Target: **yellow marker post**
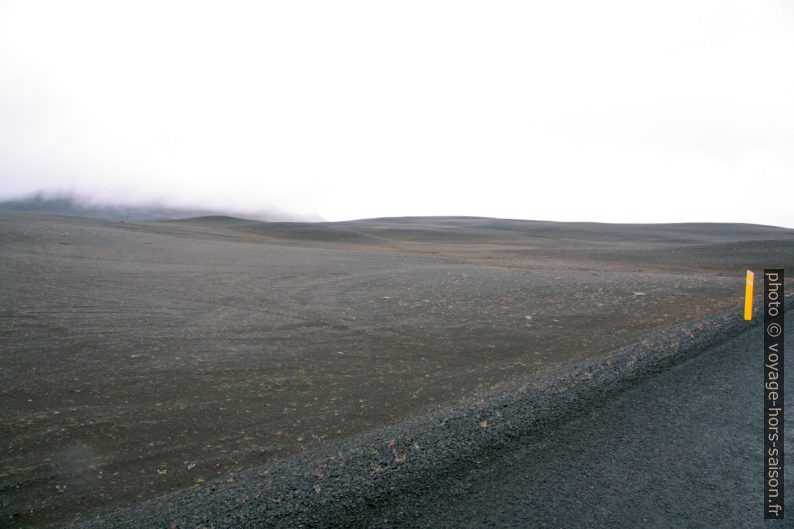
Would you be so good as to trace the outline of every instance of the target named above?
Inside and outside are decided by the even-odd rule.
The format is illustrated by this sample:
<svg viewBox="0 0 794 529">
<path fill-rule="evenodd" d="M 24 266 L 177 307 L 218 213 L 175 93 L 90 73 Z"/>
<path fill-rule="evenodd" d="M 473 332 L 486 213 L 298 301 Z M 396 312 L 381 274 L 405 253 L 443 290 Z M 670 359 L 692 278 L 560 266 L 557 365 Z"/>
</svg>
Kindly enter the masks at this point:
<svg viewBox="0 0 794 529">
<path fill-rule="evenodd" d="M 748 321 L 752 319 L 753 297 L 753 292 L 754 274 L 749 268 L 746 272 L 746 285 L 745 296 L 744 315 L 744 319 Z"/>
</svg>

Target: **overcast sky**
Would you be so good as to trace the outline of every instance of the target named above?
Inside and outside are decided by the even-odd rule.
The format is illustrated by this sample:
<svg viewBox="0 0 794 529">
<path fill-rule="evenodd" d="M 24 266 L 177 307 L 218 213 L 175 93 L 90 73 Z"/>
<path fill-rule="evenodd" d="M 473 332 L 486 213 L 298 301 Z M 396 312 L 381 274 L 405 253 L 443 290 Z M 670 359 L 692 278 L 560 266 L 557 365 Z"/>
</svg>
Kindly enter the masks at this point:
<svg viewBox="0 0 794 529">
<path fill-rule="evenodd" d="M 300 213 L 314 212 L 329 220 L 408 215 L 474 215 L 533 219 L 626 222 L 734 221 L 794 226 L 794 1 L 569 1 L 300 1 L 0 1 L 0 198 L 43 190 L 72 192 L 108 202 L 162 201 L 174 205 L 216 207 L 252 211 L 273 207 Z"/>
</svg>

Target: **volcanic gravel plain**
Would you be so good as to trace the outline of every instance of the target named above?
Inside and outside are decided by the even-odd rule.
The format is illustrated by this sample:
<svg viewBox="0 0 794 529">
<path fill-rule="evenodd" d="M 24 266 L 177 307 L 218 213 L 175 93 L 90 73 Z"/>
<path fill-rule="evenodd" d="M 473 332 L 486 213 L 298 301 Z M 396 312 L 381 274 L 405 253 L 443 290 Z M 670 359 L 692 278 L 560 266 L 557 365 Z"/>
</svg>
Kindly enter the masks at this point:
<svg viewBox="0 0 794 529">
<path fill-rule="evenodd" d="M 745 269 L 784 268 L 794 271 L 794 229 L 739 224 L 607 225 L 457 217 L 376 219 L 335 223 L 269 223 L 222 217 L 152 222 L 104 221 L 30 213 L 0 213 L 0 527 L 56 527 L 178 490 L 202 490 L 210 483 L 233 482 L 239 474 L 354 438 L 380 427 L 442 410 L 476 394 L 484 395 L 568 364 L 588 361 L 669 327 L 742 306 Z"/>
</svg>

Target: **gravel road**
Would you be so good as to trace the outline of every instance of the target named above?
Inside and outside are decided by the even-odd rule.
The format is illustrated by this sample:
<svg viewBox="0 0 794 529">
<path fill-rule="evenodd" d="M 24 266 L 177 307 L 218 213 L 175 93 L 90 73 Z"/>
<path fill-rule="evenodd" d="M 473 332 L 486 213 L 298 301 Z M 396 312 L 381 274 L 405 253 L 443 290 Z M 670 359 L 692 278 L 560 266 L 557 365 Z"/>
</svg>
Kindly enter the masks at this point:
<svg viewBox="0 0 794 529">
<path fill-rule="evenodd" d="M 568 423 L 519 447 L 495 462 L 439 483 L 433 492 L 417 497 L 404 495 L 362 523 L 361 527 L 437 528 L 532 527 L 565 528 L 603 527 L 716 528 L 792 527 L 783 521 L 763 520 L 762 509 L 762 336 L 760 326 L 751 331 L 710 349 L 579 414 Z M 794 428 L 787 426 L 786 460 L 794 462 Z M 794 501 L 790 492 L 785 506 L 794 519 Z M 794 423 L 791 405 L 786 412 L 787 425 Z M 788 329 L 794 328 L 794 315 L 786 317 Z M 786 473 L 789 483 L 793 474 L 789 466 Z"/>
</svg>

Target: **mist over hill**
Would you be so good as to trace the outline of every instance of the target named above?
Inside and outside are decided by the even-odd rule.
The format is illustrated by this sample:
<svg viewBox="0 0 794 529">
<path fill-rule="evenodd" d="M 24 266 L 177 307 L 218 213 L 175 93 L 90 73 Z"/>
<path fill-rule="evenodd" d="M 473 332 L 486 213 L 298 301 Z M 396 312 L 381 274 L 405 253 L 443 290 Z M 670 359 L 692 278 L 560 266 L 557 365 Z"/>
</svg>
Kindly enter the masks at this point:
<svg viewBox="0 0 794 529">
<path fill-rule="evenodd" d="M 75 194 L 38 192 L 31 195 L 15 198 L 0 200 L 0 210 L 43 213 L 111 220 L 162 220 L 223 215 L 242 217 L 255 220 L 290 222 L 294 221 L 309 222 L 324 221 L 318 214 L 300 214 L 274 209 L 263 210 L 255 213 L 221 209 L 210 209 L 178 207 L 155 203 L 133 204 L 118 204 L 99 202 Z"/>
</svg>

